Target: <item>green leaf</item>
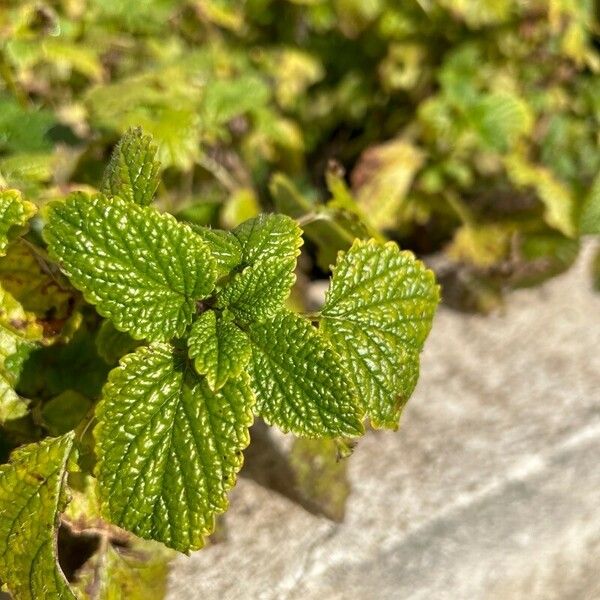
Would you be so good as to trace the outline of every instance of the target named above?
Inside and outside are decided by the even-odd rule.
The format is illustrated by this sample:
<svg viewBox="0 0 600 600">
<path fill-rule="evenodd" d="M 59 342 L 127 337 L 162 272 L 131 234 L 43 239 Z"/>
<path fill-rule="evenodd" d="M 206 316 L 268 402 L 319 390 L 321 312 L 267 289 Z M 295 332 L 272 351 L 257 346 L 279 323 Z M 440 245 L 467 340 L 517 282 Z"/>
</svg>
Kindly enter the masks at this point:
<svg viewBox="0 0 600 600">
<path fill-rule="evenodd" d="M 58 565 L 56 543 L 57 530 L 59 515 L 66 505 L 64 489 L 67 465 L 73 444 L 73 434 L 68 434 L 59 438 L 47 438 L 40 443 L 24 446 L 13 453 L 9 464 L 0 467 L 0 579 L 5 582 L 13 596 L 19 600 L 48 598 L 55 599 L 75 599 Z"/>
<path fill-rule="evenodd" d="M 294 272 L 296 259 L 281 259 L 277 257 L 270 257 L 246 268 L 238 274 L 227 284 L 219 295 L 217 307 L 229 309 L 237 318 L 246 323 L 265 319 L 282 310 L 285 301 L 288 297 L 296 279 Z"/>
<path fill-rule="evenodd" d="M 42 110 L 24 109 L 14 98 L 0 98 L 0 152 L 7 152 L 12 154 L 49 151 L 52 147 L 52 141 L 48 135 L 49 130 L 56 124 L 55 118 L 51 111 Z"/>
<path fill-rule="evenodd" d="M 247 220 L 236 228 L 233 232 L 242 245 L 242 258 L 241 263 L 246 266 L 255 264 L 259 261 L 265 261 L 273 257 L 281 259 L 296 259 L 302 244 L 302 231 L 294 220 L 284 215 L 268 214 L 263 214 L 255 218 Z"/>
<path fill-rule="evenodd" d="M 104 513 L 109 520 L 143 538 L 154 539 L 182 552 L 202 547 L 204 536 L 213 532 L 214 516 L 227 508 L 226 491 L 234 485 L 236 473 L 242 465 L 242 451 L 250 441 L 248 429 L 252 421 L 253 398 L 246 377 L 230 380 L 217 393 L 210 390 L 205 378 L 197 375 L 183 354 L 167 344 L 141 348 L 122 359 L 121 366 L 111 372 L 97 411 L 98 425 L 95 432 L 98 458 L 97 473 Z"/>
<path fill-rule="evenodd" d="M 240 242 L 242 249 L 241 263 L 245 268 L 227 283 L 219 294 L 217 306 L 230 309 L 235 316 L 242 321 L 247 322 L 266 319 L 282 309 L 285 302 L 295 281 L 294 271 L 302 240 L 302 233 L 296 222 L 290 218 L 282 215 L 263 215 L 245 222 L 236 228 L 233 233 Z"/>
<path fill-rule="evenodd" d="M 242 257 L 242 248 L 240 243 L 232 232 L 195 225 L 191 225 L 192 230 L 201 237 L 208 246 L 217 263 L 217 267 L 220 273 L 226 274 L 239 265 Z"/>
<path fill-rule="evenodd" d="M 26 225 L 29 220 L 36 212 L 36 208 L 33 204 L 22 199 L 20 192 L 15 190 L 0 191 L 0 256 L 6 254 L 7 248 L 9 243 L 16 233 Z"/>
<path fill-rule="evenodd" d="M 582 209 L 580 220 L 580 228 L 582 234 L 600 234 L 600 174 L 598 174 L 585 198 Z"/>
<path fill-rule="evenodd" d="M 544 218 L 548 225 L 569 237 L 575 237 L 576 227 L 574 218 L 575 210 L 575 200 L 569 188 L 564 184 L 548 169 L 532 163 L 518 153 L 507 156 L 504 160 L 509 178 L 519 187 L 530 187 L 534 189 L 545 209 Z"/>
<path fill-rule="evenodd" d="M 241 75 L 232 80 L 216 80 L 207 86 L 200 111 L 204 127 L 218 130 L 218 126 L 226 123 L 238 115 L 254 111 L 268 102 L 270 94 L 270 86 L 262 79 L 253 75 Z"/>
<path fill-rule="evenodd" d="M 216 277 L 216 265 L 207 246 L 187 225 L 179 223 L 170 215 L 160 214 L 150 207 L 140 207 L 117 197 L 108 199 L 101 195 L 89 197 L 83 194 L 75 194 L 63 202 L 51 203 L 44 233 L 52 258 L 56 260 L 74 285 L 84 293 L 86 300 L 96 305 L 99 313 L 111 319 L 118 329 L 128 331 L 135 339 L 165 340 L 182 335 L 192 320 L 196 301 L 205 297 L 212 291 Z"/>
<path fill-rule="evenodd" d="M 130 128 L 124 135 L 116 146 L 104 175 L 102 190 L 107 196 L 118 196 L 126 200 L 145 206 L 151 203 L 159 183 L 159 176 L 160 164 L 156 158 L 158 150 L 151 137 L 143 134 L 142 128 Z"/>
<path fill-rule="evenodd" d="M 484 144 L 490 148 L 499 152 L 505 152 L 517 142 L 519 138 L 530 133 L 534 122 L 532 111 L 525 101 L 512 93 L 502 92 L 483 94 L 470 109 L 468 116 Z"/>
<path fill-rule="evenodd" d="M 321 328 L 345 361 L 347 370 L 361 394 L 368 401 L 367 412 L 374 427 L 397 428 L 401 410 L 414 388 L 418 379 L 419 355 L 431 327 L 434 313 L 439 300 L 439 290 L 433 274 L 409 252 L 400 250 L 395 243 L 380 244 L 372 241 L 356 241 L 348 252 L 340 254 L 322 312 Z"/>
<path fill-rule="evenodd" d="M 141 126 L 143 130 L 153 138 L 158 147 L 158 159 L 164 168 L 173 166 L 181 170 L 189 170 L 199 157 L 200 120 L 197 109 L 199 99 L 198 86 L 191 85 L 190 77 L 198 77 L 198 72 L 192 74 L 175 66 L 173 69 L 155 69 L 115 80 L 109 84 L 94 86 L 84 94 L 84 101 L 95 126 L 125 132 L 128 128 Z M 169 85 L 165 87 L 164 81 L 169 81 Z"/>
<path fill-rule="evenodd" d="M 95 341 L 98 353 L 108 365 L 115 365 L 121 357 L 133 351 L 140 343 L 133 339 L 128 333 L 117 330 L 111 321 L 105 319 L 98 330 Z"/>
<path fill-rule="evenodd" d="M 44 404 L 41 411 L 41 415 L 44 425 L 52 435 L 61 435 L 75 428 L 83 419 L 91 408 L 92 404 L 89 399 L 76 391 L 69 389 L 56 396 Z"/>
<path fill-rule="evenodd" d="M 237 377 L 248 363 L 251 354 L 251 350 L 248 338 L 232 321 L 225 318 L 217 318 L 214 311 L 206 311 L 193 324 L 188 339 L 189 355 L 194 361 L 194 366 L 199 374 L 206 375 L 209 387 L 214 390 L 219 389 L 231 378 Z"/>
<path fill-rule="evenodd" d="M 52 178 L 55 160 L 54 155 L 47 153 L 30 153 L 24 154 L 20 153 L 18 154 L 4 156 L 0 158 L 0 184 L 21 189 L 27 193 L 39 193 L 40 190 L 39 185 L 44 182 L 48 181 Z"/>
<path fill-rule="evenodd" d="M 305 319 L 292 313 L 282 312 L 267 322 L 250 325 L 248 332 L 252 346 L 252 357 L 250 363 L 252 385 L 257 397 L 257 413 L 270 423 L 276 425 L 285 432 L 290 431 L 302 436 L 315 437 L 357 436 L 362 434 L 363 428 L 361 420 L 363 412 L 356 390 L 349 375 L 342 366 L 338 357 L 324 336 Z"/>
</svg>

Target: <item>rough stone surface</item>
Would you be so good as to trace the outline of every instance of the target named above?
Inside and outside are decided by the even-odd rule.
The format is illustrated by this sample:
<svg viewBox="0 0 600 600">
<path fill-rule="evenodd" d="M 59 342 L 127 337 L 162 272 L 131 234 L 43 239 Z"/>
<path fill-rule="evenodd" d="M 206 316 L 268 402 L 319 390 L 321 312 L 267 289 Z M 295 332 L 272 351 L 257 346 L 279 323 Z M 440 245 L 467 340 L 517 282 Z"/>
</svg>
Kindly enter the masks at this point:
<svg viewBox="0 0 600 600">
<path fill-rule="evenodd" d="M 171 575 L 169 599 L 376 599 L 445 600 L 511 599 L 544 600 L 598 600 L 600 591 L 600 295 L 591 290 L 588 247 L 577 267 L 541 287 L 512 293 L 502 314 L 480 317 L 441 309 L 423 355 L 420 383 L 404 414 L 399 432 L 371 432 L 359 444 L 350 460 L 352 487 L 345 522 L 339 525 L 309 513 L 287 499 L 243 478 L 233 494 L 227 520 L 227 540 L 177 561 Z"/>
</svg>

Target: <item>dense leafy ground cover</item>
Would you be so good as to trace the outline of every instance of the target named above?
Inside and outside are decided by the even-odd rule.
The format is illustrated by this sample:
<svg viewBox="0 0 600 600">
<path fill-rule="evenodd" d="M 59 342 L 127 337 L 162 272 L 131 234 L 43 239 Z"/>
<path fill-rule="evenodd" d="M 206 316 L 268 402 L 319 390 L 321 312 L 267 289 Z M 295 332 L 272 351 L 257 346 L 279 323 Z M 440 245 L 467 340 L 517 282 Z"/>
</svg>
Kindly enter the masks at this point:
<svg viewBox="0 0 600 600">
<path fill-rule="evenodd" d="M 443 252 L 445 281 L 460 285 L 459 305 L 486 310 L 495 305 L 503 288 L 537 282 L 568 267 L 577 253 L 579 233 L 596 231 L 584 206 L 598 203 L 599 56 L 595 37 L 598 28 L 593 1 L 562 0 L 469 2 L 455 0 L 410 2 L 339 0 L 284 1 L 152 0 L 139 7 L 120 0 L 93 2 L 74 0 L 67 2 L 10 2 L 0 15 L 3 88 L 0 98 L 0 171 L 4 183 L 42 201 L 83 185 L 97 186 L 112 145 L 129 126 L 141 126 L 157 140 L 165 172 L 158 196 L 161 206 L 192 222 L 230 227 L 273 206 L 294 216 L 315 211 L 320 217 L 306 228 L 313 265 L 326 272 L 338 249 L 348 247 L 352 239 L 377 232 L 421 253 Z"/>
<path fill-rule="evenodd" d="M 570 267 L 583 234 L 600 234 L 598 26 L 592 0 L 517 1 L 269 0 L 29 1 L 7 1 L 0 11 L 0 450 L 4 463 L 0 475 L 0 578 L 17 598 L 40 597 L 146 598 L 160 592 L 171 553 L 145 537 L 184 552 L 200 547 L 227 505 L 226 492 L 234 483 L 254 415 L 297 436 L 285 473 L 303 491 L 295 499 L 334 518 L 341 518 L 347 488 L 336 455 L 346 455 L 366 425 L 395 428 L 418 377 L 418 359 L 439 297 L 433 274 L 406 249 L 426 258 L 438 272 L 446 301 L 464 309 L 491 310 L 510 287 L 535 284 Z M 325 304 L 315 313 L 307 292 L 311 279 L 332 277 Z M 56 560 L 72 581 L 71 591 Z"/>
</svg>

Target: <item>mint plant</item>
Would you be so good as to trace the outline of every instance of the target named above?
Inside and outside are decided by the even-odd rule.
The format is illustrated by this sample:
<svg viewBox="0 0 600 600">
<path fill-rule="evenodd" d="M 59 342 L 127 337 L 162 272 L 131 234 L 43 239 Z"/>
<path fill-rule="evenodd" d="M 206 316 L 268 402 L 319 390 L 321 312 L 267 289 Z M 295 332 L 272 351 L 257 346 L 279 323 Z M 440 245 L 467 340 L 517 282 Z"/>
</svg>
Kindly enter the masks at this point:
<svg viewBox="0 0 600 600">
<path fill-rule="evenodd" d="M 127 352 L 109 374 L 96 407 L 59 437 L 48 437 L 15 450 L 9 463 L 0 468 L 0 578 L 16 598 L 74 598 L 57 562 L 57 528 L 67 502 L 72 475 L 94 474 L 103 519 L 144 539 L 155 540 L 183 553 L 198 549 L 213 530 L 216 516 L 227 509 L 227 491 L 234 486 L 255 417 L 301 437 L 335 439 L 362 436 L 366 420 L 376 427 L 397 429 L 401 411 L 417 383 L 420 354 L 440 296 L 433 274 L 409 252 L 401 251 L 395 243 L 360 239 L 338 257 L 324 305 L 317 314 L 296 314 L 286 303 L 295 280 L 296 263 L 302 244 L 302 230 L 295 219 L 279 214 L 263 214 L 227 231 L 189 225 L 150 206 L 158 183 L 160 167 L 154 142 L 138 129 L 129 131 L 115 149 L 99 193 L 76 192 L 43 208 L 42 238 L 31 235 L 11 243 L 11 232 L 21 230 L 35 209 L 14 190 L 0 193 L 0 249 L 19 242 L 34 249 L 48 273 L 66 287 L 56 266 L 85 298 L 78 301 L 82 316 L 70 329 L 82 327 L 90 304 L 104 319 L 97 336 L 98 353 L 110 362 Z M 2 321 L 3 374 L 0 413 L 4 422 L 17 420 L 29 411 L 29 403 L 13 390 L 18 370 L 10 370 L 20 344 L 52 344 L 51 338 L 24 339 L 21 325 Z"/>
</svg>

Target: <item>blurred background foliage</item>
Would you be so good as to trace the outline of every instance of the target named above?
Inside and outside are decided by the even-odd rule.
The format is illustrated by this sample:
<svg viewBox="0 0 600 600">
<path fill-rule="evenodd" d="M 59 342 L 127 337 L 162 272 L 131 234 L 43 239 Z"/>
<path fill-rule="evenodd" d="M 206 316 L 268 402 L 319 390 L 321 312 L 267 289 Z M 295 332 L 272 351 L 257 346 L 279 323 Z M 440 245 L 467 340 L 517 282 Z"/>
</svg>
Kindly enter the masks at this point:
<svg viewBox="0 0 600 600">
<path fill-rule="evenodd" d="M 498 305 L 503 289 L 538 282 L 567 268 L 577 255 L 580 233 L 598 233 L 600 216 L 600 78 L 598 8 L 593 0 L 143 0 L 5 0 L 0 16 L 0 185 L 21 188 L 37 202 L 86 186 L 97 187 L 103 166 L 116 140 L 131 125 L 140 125 L 157 139 L 164 168 L 161 206 L 190 221 L 230 227 L 262 210 L 280 210 L 302 219 L 307 227 L 306 271 L 319 277 L 354 236 L 389 237 L 431 260 L 447 290 L 446 301 L 459 307 L 487 311 Z"/>
</svg>

